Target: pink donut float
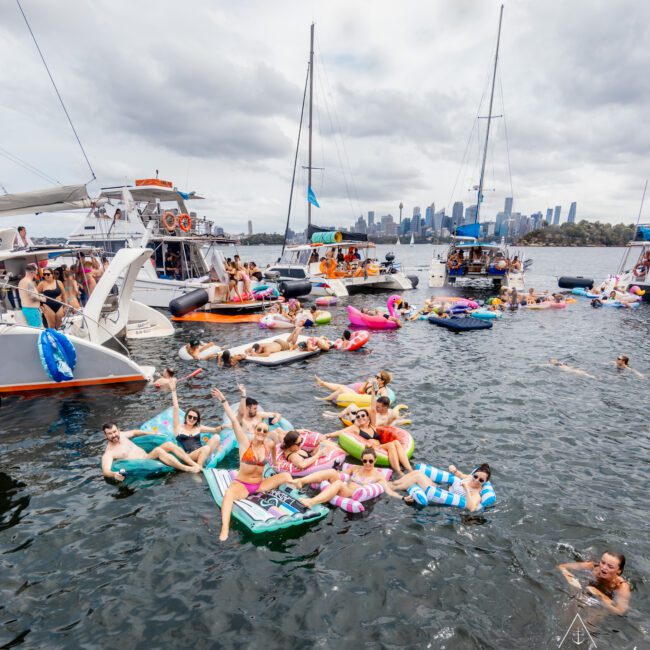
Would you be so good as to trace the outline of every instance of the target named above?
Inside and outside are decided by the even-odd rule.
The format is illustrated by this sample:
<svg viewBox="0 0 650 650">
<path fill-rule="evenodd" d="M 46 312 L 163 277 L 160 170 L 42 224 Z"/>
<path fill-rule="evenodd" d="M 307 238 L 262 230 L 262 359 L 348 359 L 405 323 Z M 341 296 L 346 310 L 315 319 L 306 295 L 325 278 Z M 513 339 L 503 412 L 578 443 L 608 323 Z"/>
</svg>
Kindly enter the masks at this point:
<svg viewBox="0 0 650 650">
<path fill-rule="evenodd" d="M 365 345 L 370 339 L 370 333 L 365 330 L 356 330 L 352 335 L 349 341 L 347 342 L 342 339 L 337 339 L 335 342 L 336 349 L 348 351 L 354 351 L 359 349 Z"/>
<path fill-rule="evenodd" d="M 324 296 L 316 299 L 315 302 L 316 305 L 325 307 L 329 306 L 333 306 L 337 304 L 337 296 Z"/>
<path fill-rule="evenodd" d="M 284 451 L 279 443 L 276 446 L 276 466 L 279 472 L 289 472 L 292 476 L 299 477 L 306 476 L 320 470 L 331 469 L 337 461 L 341 462 L 345 459 L 346 454 L 342 449 L 338 448 L 333 449 L 328 453 L 318 458 L 317 461 L 305 469 L 300 469 L 286 459 Z M 316 449 L 324 439 L 320 433 L 306 430 L 300 430 L 304 440 L 302 447 L 307 451 L 311 451 Z"/>
</svg>

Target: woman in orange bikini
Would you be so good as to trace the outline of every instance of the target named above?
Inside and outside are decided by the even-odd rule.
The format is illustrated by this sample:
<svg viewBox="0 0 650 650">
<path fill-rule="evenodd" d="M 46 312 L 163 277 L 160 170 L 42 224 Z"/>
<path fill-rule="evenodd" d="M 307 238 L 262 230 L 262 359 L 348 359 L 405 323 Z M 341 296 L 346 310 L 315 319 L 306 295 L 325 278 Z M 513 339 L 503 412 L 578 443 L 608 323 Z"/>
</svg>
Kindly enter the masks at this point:
<svg viewBox="0 0 650 650">
<path fill-rule="evenodd" d="M 238 442 L 240 458 L 240 466 L 237 476 L 232 482 L 225 493 L 221 507 L 222 521 L 221 533 L 219 537 L 220 541 L 224 541 L 228 538 L 231 514 L 234 501 L 242 500 L 255 493 L 268 491 L 292 480 L 292 476 L 288 473 L 280 473 L 267 478 L 263 478 L 263 471 L 266 463 L 275 464 L 275 442 L 268 438 L 269 425 L 264 422 L 258 422 L 254 428 L 253 437 L 250 441 L 240 424 L 236 414 L 230 406 L 221 391 L 214 387 L 211 394 L 222 403 L 226 414 L 232 424 L 234 432 Z"/>
</svg>

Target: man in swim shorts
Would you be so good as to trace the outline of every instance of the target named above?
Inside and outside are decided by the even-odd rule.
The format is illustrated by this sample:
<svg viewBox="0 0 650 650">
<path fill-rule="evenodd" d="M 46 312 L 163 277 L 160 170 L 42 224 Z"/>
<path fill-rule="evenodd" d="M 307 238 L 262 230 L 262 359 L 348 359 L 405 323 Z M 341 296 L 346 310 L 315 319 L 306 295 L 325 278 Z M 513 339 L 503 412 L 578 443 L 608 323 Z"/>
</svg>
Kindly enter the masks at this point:
<svg viewBox="0 0 650 650">
<path fill-rule="evenodd" d="M 29 326 L 39 328 L 43 327 L 41 308 L 41 304 L 45 302 L 45 297 L 38 293 L 34 282 L 38 269 L 36 264 L 31 263 L 26 266 L 25 275 L 18 284 L 18 288 L 21 304 L 22 312 Z"/>
<path fill-rule="evenodd" d="M 119 472 L 112 471 L 112 462 L 119 460 L 141 460 L 150 459 L 157 460 L 164 464 L 183 472 L 196 473 L 201 471 L 201 466 L 192 460 L 186 452 L 171 441 L 166 442 L 147 453 L 131 441 L 132 437 L 143 435 L 151 435 L 152 431 L 138 430 L 121 431 L 115 422 L 105 423 L 102 428 L 107 441 L 107 446 L 102 458 L 102 473 L 105 478 L 109 478 L 119 481 L 123 481 L 125 476 Z"/>
<path fill-rule="evenodd" d="M 284 351 L 295 350 L 298 348 L 298 340 L 302 327 L 298 325 L 287 339 L 278 338 L 268 342 L 256 343 L 251 347 L 246 349 L 245 352 L 248 356 L 263 357 L 267 357 L 275 353 Z"/>
</svg>

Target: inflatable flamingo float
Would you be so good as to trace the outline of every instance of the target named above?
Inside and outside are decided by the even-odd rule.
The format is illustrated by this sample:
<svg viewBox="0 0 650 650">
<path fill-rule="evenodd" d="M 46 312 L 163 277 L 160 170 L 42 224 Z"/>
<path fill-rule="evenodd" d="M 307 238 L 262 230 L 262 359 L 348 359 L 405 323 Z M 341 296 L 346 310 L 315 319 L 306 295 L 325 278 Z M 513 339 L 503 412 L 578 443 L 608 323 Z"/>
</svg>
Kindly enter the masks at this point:
<svg viewBox="0 0 650 650">
<path fill-rule="evenodd" d="M 361 327 L 372 329 L 394 329 L 398 327 L 397 323 L 387 319 L 382 315 L 371 315 L 365 314 L 353 306 L 347 305 L 349 321 L 351 325 Z M 400 296 L 396 295 L 391 295 L 388 299 L 387 304 L 387 308 L 389 315 L 394 317 L 399 318 L 399 314 L 396 309 L 395 304 L 401 302 Z"/>
</svg>

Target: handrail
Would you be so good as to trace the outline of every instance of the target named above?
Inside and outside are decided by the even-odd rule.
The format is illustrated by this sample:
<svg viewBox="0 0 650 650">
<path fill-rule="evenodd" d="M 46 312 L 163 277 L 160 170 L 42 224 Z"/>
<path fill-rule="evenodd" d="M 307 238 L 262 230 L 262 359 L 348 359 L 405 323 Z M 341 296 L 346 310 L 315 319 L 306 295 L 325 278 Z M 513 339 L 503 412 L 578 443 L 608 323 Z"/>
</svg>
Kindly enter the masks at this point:
<svg viewBox="0 0 650 650">
<path fill-rule="evenodd" d="M 20 288 L 16 285 L 14 285 L 4 282 L 0 282 L 0 288 L 4 288 L 19 291 L 24 291 L 27 293 L 40 297 L 44 297 L 67 308 L 63 318 L 65 319 L 68 311 L 72 311 L 80 315 L 83 320 L 87 320 L 95 324 L 100 328 L 123 349 L 127 357 L 132 357 L 127 347 L 105 327 L 100 323 L 83 312 L 83 309 L 78 309 L 66 303 L 55 298 L 51 298 L 44 296 L 37 291 L 34 291 L 30 289 Z"/>
</svg>

